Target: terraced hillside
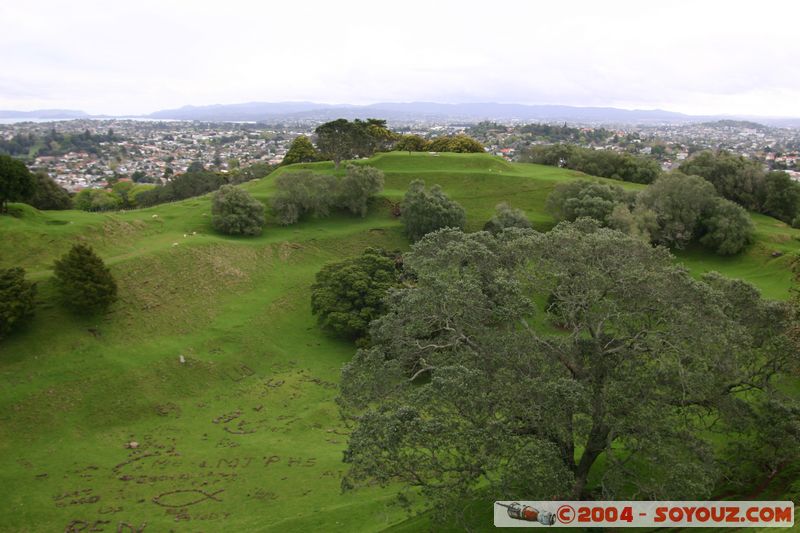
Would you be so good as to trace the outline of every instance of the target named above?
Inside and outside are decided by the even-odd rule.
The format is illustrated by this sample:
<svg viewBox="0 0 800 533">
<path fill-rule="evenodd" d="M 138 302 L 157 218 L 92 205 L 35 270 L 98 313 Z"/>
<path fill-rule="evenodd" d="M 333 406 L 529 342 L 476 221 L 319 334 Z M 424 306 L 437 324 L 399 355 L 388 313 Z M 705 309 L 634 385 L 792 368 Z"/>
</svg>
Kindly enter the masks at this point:
<svg viewBox="0 0 800 533">
<path fill-rule="evenodd" d="M 360 253 L 367 245 L 401 250 L 408 246 L 389 204 L 400 200 L 410 181 L 418 177 L 439 185 L 467 209 L 468 229 L 479 230 L 501 200 L 525 210 L 538 229 L 547 229 L 553 222 L 543 209 L 546 196 L 556 183 L 579 174 L 551 167 L 508 163 L 484 154 L 440 155 L 393 153 L 358 162 L 384 169 L 387 178 L 384 196 L 363 220 L 341 215 L 285 227 L 269 224 L 259 238 L 235 238 L 218 235 L 211 229 L 209 196 L 127 213 L 39 212 L 26 206 L 13 205 L 15 216 L 0 216 L 0 267 L 23 266 L 39 284 L 41 305 L 31 324 L 0 343 L 0 479 L 6 496 L 0 500 L 0 530 L 18 531 L 107 530 L 184 531 L 376 531 L 403 524 L 408 515 L 393 503 L 394 490 L 377 488 L 342 494 L 340 490 L 341 460 L 347 434 L 334 405 L 340 366 L 352 356 L 353 345 L 323 335 L 310 313 L 309 292 L 315 274 L 324 263 Z M 696 274 L 712 269 L 753 281 L 769 298 L 788 298 L 791 281 L 790 262 L 800 249 L 800 232 L 768 217 L 755 216 L 759 241 L 739 257 L 722 259 L 694 249 L 678 256 Z M 52 303 L 51 265 L 76 241 L 88 242 L 107 261 L 120 284 L 120 301 L 101 319 L 75 318 Z M 274 174 L 243 186 L 264 202 L 273 191 Z M 333 173 L 330 162 L 286 167 L 277 172 L 291 172 L 301 168 Z"/>
</svg>

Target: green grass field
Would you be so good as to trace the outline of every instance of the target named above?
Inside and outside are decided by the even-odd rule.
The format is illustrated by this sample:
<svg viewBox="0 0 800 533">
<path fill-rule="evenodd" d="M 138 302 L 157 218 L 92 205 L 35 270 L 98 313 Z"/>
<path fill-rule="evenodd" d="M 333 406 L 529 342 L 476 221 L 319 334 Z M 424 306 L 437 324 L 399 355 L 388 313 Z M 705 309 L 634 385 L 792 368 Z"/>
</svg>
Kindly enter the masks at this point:
<svg viewBox="0 0 800 533">
<path fill-rule="evenodd" d="M 0 531 L 129 531 L 147 524 L 145 531 L 405 531 L 430 527 L 424 518 L 409 518 L 393 501 L 394 490 L 376 487 L 342 494 L 339 488 L 347 429 L 339 420 L 334 400 L 341 365 L 351 357 L 354 346 L 321 333 L 310 313 L 310 286 L 317 271 L 327 262 L 358 254 L 367 246 L 407 249 L 399 221 L 392 217 L 386 201 L 377 202 L 364 220 L 342 215 L 282 227 L 269 223 L 259 238 L 233 238 L 214 234 L 210 224 L 210 198 L 203 197 L 126 213 L 40 212 L 23 205 L 13 205 L 14 216 L 0 216 L 0 267 L 23 266 L 39 284 L 40 305 L 33 322 L 0 343 L 0 482 L 5 489 L 0 504 Z M 392 153 L 361 161 L 386 171 L 386 198 L 398 202 L 411 180 L 421 178 L 438 185 L 467 209 L 468 230 L 479 230 L 501 200 L 525 210 L 538 230 L 554 224 L 542 207 L 554 184 L 581 174 L 551 167 L 509 163 L 484 154 L 440 155 Z M 752 281 L 769 298 L 786 299 L 792 283 L 790 264 L 800 250 L 800 233 L 773 219 L 754 215 L 759 241 L 739 257 L 720 258 L 692 248 L 677 256 L 695 275 L 711 269 Z M 52 302 L 51 263 L 77 241 L 88 242 L 105 259 L 120 284 L 120 301 L 102 318 L 74 318 Z M 264 202 L 273 190 L 274 174 L 242 186 Z M 333 173 L 332 163 L 317 163 L 279 169 L 286 173 L 301 168 Z"/>
</svg>

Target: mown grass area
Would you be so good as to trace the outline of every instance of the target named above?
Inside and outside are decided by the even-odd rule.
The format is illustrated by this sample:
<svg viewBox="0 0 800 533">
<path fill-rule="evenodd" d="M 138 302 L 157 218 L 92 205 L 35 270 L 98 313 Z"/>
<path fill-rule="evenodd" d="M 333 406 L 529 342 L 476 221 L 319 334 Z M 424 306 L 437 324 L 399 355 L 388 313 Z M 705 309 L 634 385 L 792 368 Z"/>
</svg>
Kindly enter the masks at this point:
<svg viewBox="0 0 800 533">
<path fill-rule="evenodd" d="M 406 514 L 393 503 L 393 490 L 373 488 L 342 494 L 339 487 L 347 429 L 340 423 L 334 401 L 341 365 L 353 355 L 353 345 L 321 333 L 310 313 L 309 295 L 315 273 L 327 262 L 358 254 L 367 246 L 406 250 L 408 244 L 385 201 L 377 202 L 365 219 L 339 215 L 282 228 L 270 222 L 259 238 L 233 238 L 215 234 L 210 225 L 210 196 L 124 213 L 42 212 L 17 204 L 13 216 L 0 216 L 0 267 L 23 266 L 39 284 L 41 305 L 33 322 L 0 343 L 0 482 L 6 489 L 0 503 L 0 531 L 62 531 L 70 525 L 116 531 L 122 524 L 147 525 L 146 531 L 377 531 L 394 526 L 409 531 L 432 526 L 425 517 L 406 522 Z M 555 184 L 581 174 L 551 167 L 512 164 L 486 155 L 392 153 L 361 162 L 385 170 L 387 201 L 399 201 L 411 180 L 422 177 L 430 186 L 436 183 L 467 209 L 468 230 L 480 229 L 501 200 L 525 210 L 538 229 L 546 230 L 554 223 L 544 210 L 545 198 Z M 787 298 L 791 281 L 788 264 L 800 248 L 799 233 L 768 217 L 755 216 L 760 241 L 740 257 L 722 259 L 693 248 L 678 255 L 695 274 L 711 269 L 755 282 L 768 297 Z M 75 318 L 53 303 L 51 263 L 77 241 L 90 243 L 110 266 L 120 285 L 120 300 L 105 317 Z M 263 202 L 273 193 L 274 175 L 242 186 Z M 279 169 L 279 173 L 305 168 L 318 172 L 335 172 L 330 162 Z M 134 450 L 124 446 L 131 440 L 140 443 Z"/>
</svg>

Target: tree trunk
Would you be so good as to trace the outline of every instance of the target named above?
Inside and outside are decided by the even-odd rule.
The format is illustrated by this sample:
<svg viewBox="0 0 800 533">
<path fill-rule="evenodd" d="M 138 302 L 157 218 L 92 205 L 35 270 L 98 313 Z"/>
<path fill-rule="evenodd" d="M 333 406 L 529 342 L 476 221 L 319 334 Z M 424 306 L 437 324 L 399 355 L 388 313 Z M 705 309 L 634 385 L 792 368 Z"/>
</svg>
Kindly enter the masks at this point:
<svg viewBox="0 0 800 533">
<path fill-rule="evenodd" d="M 583 453 L 575 471 L 575 476 L 576 480 L 573 489 L 573 497 L 580 499 L 586 496 L 585 491 L 588 476 L 592 466 L 596 460 L 606 449 L 609 430 L 602 422 L 595 422 L 592 428 Z"/>
</svg>

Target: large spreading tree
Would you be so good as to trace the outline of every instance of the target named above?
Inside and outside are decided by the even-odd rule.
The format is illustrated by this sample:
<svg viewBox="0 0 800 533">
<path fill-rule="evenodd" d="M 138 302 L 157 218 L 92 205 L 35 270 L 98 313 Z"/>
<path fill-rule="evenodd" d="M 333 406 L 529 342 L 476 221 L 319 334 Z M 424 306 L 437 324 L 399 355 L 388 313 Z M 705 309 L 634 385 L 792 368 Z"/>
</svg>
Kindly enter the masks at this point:
<svg viewBox="0 0 800 533">
<path fill-rule="evenodd" d="M 747 433 L 736 441 L 759 459 L 770 449 L 775 461 L 798 455 L 800 434 L 790 432 L 800 421 L 800 408 L 781 397 L 782 413 L 790 418 L 765 439 L 757 430 L 758 421 L 770 414 L 769 402 L 782 396 L 773 383 L 775 375 L 798 360 L 785 335 L 791 313 L 787 305 L 763 300 L 750 285 L 716 276 L 696 281 L 667 252 L 583 218 L 542 235 L 528 230 L 508 230 L 495 237 L 486 232 L 467 234 L 449 228 L 426 236 L 404 258 L 404 268 L 417 282 L 390 294 L 386 312 L 370 328 L 372 347 L 361 349 L 343 371 L 339 404 L 354 426 L 345 456 L 350 468 L 343 485 L 399 482 L 420 489 L 428 501 L 445 511 L 472 499 L 621 497 L 702 499 L 708 497 L 721 475 L 721 455 L 712 444 L 716 434 Z M 786 444 L 781 451 L 769 447 L 770 441 Z"/>
<path fill-rule="evenodd" d="M 396 136 L 386 126 L 386 121 L 378 119 L 368 119 L 364 121 L 357 119 L 351 122 L 345 119 L 338 119 L 318 126 L 315 130 L 317 138 L 317 146 L 321 155 L 333 161 L 337 170 L 342 160 L 360 157 L 368 157 L 380 150 L 387 150 Z"/>
</svg>

